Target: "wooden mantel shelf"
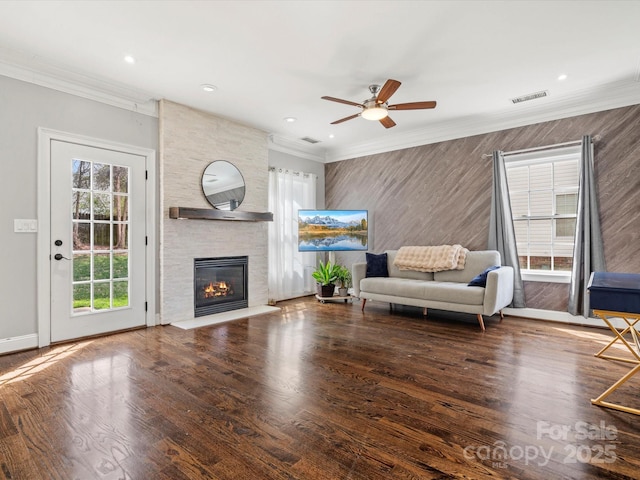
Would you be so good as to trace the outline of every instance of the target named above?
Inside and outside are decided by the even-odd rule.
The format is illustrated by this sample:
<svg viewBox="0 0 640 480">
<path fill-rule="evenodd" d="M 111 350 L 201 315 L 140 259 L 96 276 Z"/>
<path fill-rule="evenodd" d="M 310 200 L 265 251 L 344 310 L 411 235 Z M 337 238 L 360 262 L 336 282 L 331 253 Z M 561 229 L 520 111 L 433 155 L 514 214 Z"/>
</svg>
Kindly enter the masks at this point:
<svg viewBox="0 0 640 480">
<path fill-rule="evenodd" d="M 235 211 L 227 211 L 212 209 L 191 208 L 181 207 L 169 207 L 169 217 L 173 219 L 188 219 L 211 220 L 234 221 L 273 221 L 273 213 L 269 212 L 252 212 L 233 210 Z"/>
</svg>

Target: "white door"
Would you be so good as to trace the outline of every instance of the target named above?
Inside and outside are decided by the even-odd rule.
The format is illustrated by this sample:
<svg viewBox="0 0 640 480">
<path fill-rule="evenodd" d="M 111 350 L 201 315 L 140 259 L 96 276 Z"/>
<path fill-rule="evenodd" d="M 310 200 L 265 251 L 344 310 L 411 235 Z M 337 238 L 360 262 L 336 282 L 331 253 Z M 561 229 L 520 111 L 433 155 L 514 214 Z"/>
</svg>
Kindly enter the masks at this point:
<svg viewBox="0 0 640 480">
<path fill-rule="evenodd" d="M 145 157 L 138 155 L 55 140 L 51 140 L 51 233 L 50 237 L 51 267 L 51 342 L 67 340 L 145 325 Z"/>
</svg>

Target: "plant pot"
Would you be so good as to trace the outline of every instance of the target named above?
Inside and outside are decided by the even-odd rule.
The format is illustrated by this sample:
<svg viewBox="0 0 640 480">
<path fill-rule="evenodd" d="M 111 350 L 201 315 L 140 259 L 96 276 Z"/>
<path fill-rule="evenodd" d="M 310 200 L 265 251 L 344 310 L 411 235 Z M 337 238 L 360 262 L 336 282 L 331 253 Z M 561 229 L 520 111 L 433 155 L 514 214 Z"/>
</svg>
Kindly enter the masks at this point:
<svg viewBox="0 0 640 480">
<path fill-rule="evenodd" d="M 320 297 L 332 297 L 334 294 L 335 290 L 335 286 L 334 284 L 322 285 L 318 283 L 317 286 L 317 292 Z"/>
<path fill-rule="evenodd" d="M 342 297 L 346 297 L 348 294 L 348 289 L 344 287 L 340 287 L 339 289 L 338 287 L 338 295 Z"/>
</svg>

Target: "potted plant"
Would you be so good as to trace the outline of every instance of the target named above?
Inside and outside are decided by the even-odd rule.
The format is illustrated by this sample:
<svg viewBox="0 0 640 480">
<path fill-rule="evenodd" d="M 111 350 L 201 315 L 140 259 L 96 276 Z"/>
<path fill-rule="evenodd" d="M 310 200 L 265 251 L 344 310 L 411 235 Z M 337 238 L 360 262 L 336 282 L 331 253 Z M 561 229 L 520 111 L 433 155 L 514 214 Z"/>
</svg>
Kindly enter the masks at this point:
<svg viewBox="0 0 640 480">
<path fill-rule="evenodd" d="M 345 297 L 348 293 L 348 288 L 351 287 L 352 277 L 350 269 L 345 266 L 339 266 L 337 273 L 337 279 L 339 286 L 338 291 L 340 296 Z"/>
<path fill-rule="evenodd" d="M 337 274 L 339 267 L 338 265 L 333 265 L 328 261 L 325 263 L 319 260 L 319 265 L 312 274 L 317 283 L 317 292 L 320 297 L 329 297 L 333 296 L 335 289 L 335 282 L 337 279 Z"/>
</svg>

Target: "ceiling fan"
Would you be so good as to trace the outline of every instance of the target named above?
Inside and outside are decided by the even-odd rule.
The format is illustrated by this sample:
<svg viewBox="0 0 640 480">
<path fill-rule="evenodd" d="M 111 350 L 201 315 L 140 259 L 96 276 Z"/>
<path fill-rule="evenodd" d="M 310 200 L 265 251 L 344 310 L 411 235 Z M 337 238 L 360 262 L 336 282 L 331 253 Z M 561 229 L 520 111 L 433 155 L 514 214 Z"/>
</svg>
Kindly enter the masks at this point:
<svg viewBox="0 0 640 480">
<path fill-rule="evenodd" d="M 400 87 L 401 82 L 389 78 L 381 88 L 379 85 L 370 85 L 369 87 L 372 97 L 360 104 L 355 102 L 350 101 L 328 96 L 320 97 L 323 99 L 354 106 L 362 108 L 362 112 L 331 122 L 332 125 L 344 122 L 360 116 L 369 120 L 378 120 L 386 128 L 391 128 L 397 124 L 388 116 L 388 110 L 406 110 L 433 109 L 436 105 L 436 101 L 429 101 L 405 103 L 392 105 L 388 105 L 388 100 L 396 91 Z"/>
</svg>

